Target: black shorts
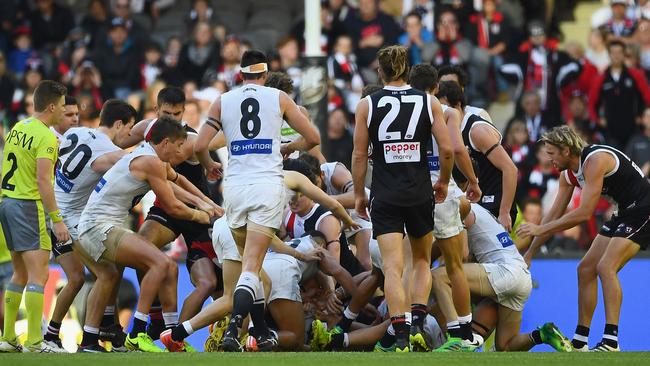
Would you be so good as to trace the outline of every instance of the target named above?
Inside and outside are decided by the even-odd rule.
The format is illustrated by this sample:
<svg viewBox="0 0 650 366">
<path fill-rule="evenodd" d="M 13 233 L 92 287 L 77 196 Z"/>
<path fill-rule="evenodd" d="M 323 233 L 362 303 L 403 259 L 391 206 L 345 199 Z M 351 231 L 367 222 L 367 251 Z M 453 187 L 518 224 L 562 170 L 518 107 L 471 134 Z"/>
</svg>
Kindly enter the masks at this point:
<svg viewBox="0 0 650 366">
<path fill-rule="evenodd" d="M 217 286 L 216 291 L 223 291 L 223 276 L 222 269 L 216 265 L 217 258 L 215 253 L 211 242 L 194 242 L 190 245 L 188 242 L 188 251 L 186 261 L 186 268 L 191 277 L 191 270 L 194 263 L 203 258 L 209 259 L 212 263 L 214 267 L 216 275 L 217 281 Z"/>
<path fill-rule="evenodd" d="M 72 240 L 70 240 L 66 243 L 64 243 L 58 244 L 55 236 L 53 232 L 50 232 L 50 235 L 52 243 L 52 252 L 54 256 L 55 259 L 62 255 L 73 252 L 73 245 Z"/>
<path fill-rule="evenodd" d="M 615 237 L 622 237 L 630 240 L 639 245 L 645 251 L 650 243 L 650 207 L 644 207 L 621 212 L 621 214 L 613 216 L 610 220 L 604 223 L 599 231 L 600 235 L 610 238 Z"/>
<path fill-rule="evenodd" d="M 407 207 L 395 205 L 387 202 L 382 202 L 379 198 L 373 197 L 370 202 L 370 214 L 373 227 L 373 238 L 377 238 L 380 235 L 391 233 L 404 233 L 404 228 L 409 235 L 418 238 L 422 237 L 433 231 L 434 225 L 434 201 L 433 197 L 422 203 L 417 205 Z"/>
<path fill-rule="evenodd" d="M 176 219 L 172 217 L 159 207 L 154 205 L 151 208 L 145 220 L 152 220 L 157 222 L 174 232 L 176 236 L 180 236 L 182 234 L 189 248 L 193 242 L 212 242 L 209 233 L 210 225 L 205 225 L 197 223 L 193 221 Z"/>
</svg>

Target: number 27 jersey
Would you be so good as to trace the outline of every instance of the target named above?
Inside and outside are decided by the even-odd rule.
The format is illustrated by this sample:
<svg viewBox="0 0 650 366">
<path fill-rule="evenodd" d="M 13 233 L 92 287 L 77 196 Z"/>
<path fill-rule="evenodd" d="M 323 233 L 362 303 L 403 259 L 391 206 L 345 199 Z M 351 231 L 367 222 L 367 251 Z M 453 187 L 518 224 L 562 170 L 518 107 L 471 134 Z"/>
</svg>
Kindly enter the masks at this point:
<svg viewBox="0 0 650 366">
<path fill-rule="evenodd" d="M 283 184 L 282 159 L 280 149 L 283 118 L 280 107 L 280 95 L 279 90 L 254 84 L 245 84 L 239 88 L 228 92 L 221 96 L 221 121 L 229 152 L 229 163 L 224 182 L 224 186 L 229 186 L 253 184 Z"/>
<path fill-rule="evenodd" d="M 55 184 L 54 188 L 56 200 L 63 215 L 67 219 L 78 220 L 87 202 L 92 191 L 102 176 L 91 168 L 91 164 L 98 158 L 107 153 L 120 150 L 107 135 L 97 130 L 83 127 L 69 129 L 62 138 L 59 153 L 59 158 L 55 174 Z"/>
<path fill-rule="evenodd" d="M 427 151 L 431 144 L 431 126 L 433 122 L 431 107 L 431 96 L 406 85 L 402 87 L 388 86 L 366 97 L 369 104 L 368 119 L 369 140 L 372 147 L 373 173 L 371 189 L 373 198 L 399 206 L 408 206 L 422 203 L 430 199 L 433 193 L 428 164 Z"/>
</svg>

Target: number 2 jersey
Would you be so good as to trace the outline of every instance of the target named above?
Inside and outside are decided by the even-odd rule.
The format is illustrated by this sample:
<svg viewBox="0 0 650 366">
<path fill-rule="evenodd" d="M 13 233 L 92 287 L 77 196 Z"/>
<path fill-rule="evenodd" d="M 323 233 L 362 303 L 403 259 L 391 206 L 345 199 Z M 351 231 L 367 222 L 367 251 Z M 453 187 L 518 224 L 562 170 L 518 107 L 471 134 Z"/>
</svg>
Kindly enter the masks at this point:
<svg viewBox="0 0 650 366">
<path fill-rule="evenodd" d="M 85 127 L 79 127 L 68 130 L 61 138 L 61 143 L 59 151 L 59 157 L 55 174 L 55 184 L 54 189 L 56 200 L 68 227 L 77 225 L 80 216 L 93 190 L 101 178 L 101 174 L 92 170 L 91 165 L 96 159 L 108 153 L 120 150 L 107 135 L 98 130 Z"/>
<path fill-rule="evenodd" d="M 245 84 L 239 88 L 228 92 L 221 96 L 221 121 L 229 152 L 229 163 L 224 180 L 224 186 L 233 186 L 253 184 L 283 184 L 282 157 L 280 150 L 283 119 L 280 107 L 280 90 L 254 84 Z"/>
<path fill-rule="evenodd" d="M 373 198 L 398 206 L 409 206 L 423 203 L 432 198 L 433 191 L 429 173 L 427 150 L 431 140 L 431 127 L 433 120 L 430 95 L 405 85 L 401 87 L 388 86 L 366 97 L 369 105 L 367 122 L 372 153 L 373 168 L 371 190 Z"/>
</svg>

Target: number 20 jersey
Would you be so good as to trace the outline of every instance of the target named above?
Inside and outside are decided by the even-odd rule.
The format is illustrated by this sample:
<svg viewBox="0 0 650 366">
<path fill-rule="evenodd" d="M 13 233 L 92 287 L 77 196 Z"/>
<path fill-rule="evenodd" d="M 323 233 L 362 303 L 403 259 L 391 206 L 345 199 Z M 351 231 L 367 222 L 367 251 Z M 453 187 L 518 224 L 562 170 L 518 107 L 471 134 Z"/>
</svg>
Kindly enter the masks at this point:
<svg viewBox="0 0 650 366">
<path fill-rule="evenodd" d="M 59 152 L 59 157 L 55 174 L 55 183 L 54 188 L 56 200 L 67 222 L 72 222 L 76 224 L 93 190 L 103 175 L 92 170 L 91 165 L 96 159 L 107 153 L 120 150 L 108 136 L 98 130 L 82 127 L 69 129 L 62 137 Z"/>
<path fill-rule="evenodd" d="M 280 107 L 280 92 L 276 89 L 254 84 L 245 84 L 239 88 L 228 92 L 221 96 L 221 121 L 229 152 L 229 163 L 224 182 L 224 186 L 234 186 L 252 184 L 283 184 L 282 159 L 280 149 L 283 118 Z"/>
<path fill-rule="evenodd" d="M 428 164 L 427 151 L 431 144 L 431 127 L 433 120 L 430 95 L 407 86 L 401 87 L 388 86 L 366 97 L 369 105 L 367 124 L 372 151 L 373 170 L 371 190 L 373 198 L 398 206 L 408 206 L 425 202 L 432 198 L 433 193 Z"/>
</svg>

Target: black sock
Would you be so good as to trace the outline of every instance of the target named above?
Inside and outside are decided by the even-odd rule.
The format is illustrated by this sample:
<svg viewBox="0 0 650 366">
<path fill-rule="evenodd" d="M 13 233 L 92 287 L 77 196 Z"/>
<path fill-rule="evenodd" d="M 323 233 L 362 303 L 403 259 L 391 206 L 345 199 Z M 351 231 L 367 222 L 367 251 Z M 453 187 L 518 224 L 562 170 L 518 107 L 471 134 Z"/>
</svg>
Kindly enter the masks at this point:
<svg viewBox="0 0 650 366">
<path fill-rule="evenodd" d="M 407 324 L 405 315 L 399 315 L 397 316 L 391 317 L 391 323 L 395 331 L 395 337 L 397 343 L 403 343 L 404 341 L 408 344 L 410 329 L 409 325 Z"/>
<path fill-rule="evenodd" d="M 542 344 L 543 343 L 541 337 L 540 331 L 538 330 L 533 330 L 535 331 L 531 332 L 529 336 L 532 342 L 536 345 Z"/>
<path fill-rule="evenodd" d="M 424 323 L 427 313 L 427 306 L 423 304 L 412 304 L 411 307 L 412 321 L 411 325 L 417 327 L 421 329 L 424 327 Z"/>
<path fill-rule="evenodd" d="M 579 324 L 576 328 L 574 336 L 572 342 L 573 347 L 576 348 L 581 348 L 587 345 L 588 338 L 590 329 L 587 327 L 580 325 Z"/>
<path fill-rule="evenodd" d="M 618 345 L 618 325 L 610 324 L 606 324 L 602 341 L 611 347 L 616 348 Z"/>
<path fill-rule="evenodd" d="M 350 319 L 345 316 L 344 315 L 338 323 L 337 326 L 343 330 L 345 332 L 349 331 L 352 323 L 353 323 L 354 319 Z"/>
<path fill-rule="evenodd" d="M 59 340 L 59 334 L 61 326 L 61 323 L 57 323 L 51 320 L 48 326 L 46 334 L 44 336 L 44 340 L 51 341 Z"/>
<path fill-rule="evenodd" d="M 182 323 L 172 328 L 171 336 L 172 340 L 176 341 L 177 342 L 182 342 L 185 338 L 189 336 L 189 335 Z"/>
<path fill-rule="evenodd" d="M 135 338 L 140 333 L 145 333 L 146 331 L 147 322 L 142 320 L 135 317 L 133 319 L 132 331 L 131 329 L 130 336 L 131 338 Z"/>
<path fill-rule="evenodd" d="M 90 331 L 87 329 L 89 327 L 84 327 L 83 336 L 81 344 L 81 346 L 88 346 L 96 344 L 98 344 L 99 338 L 99 334 L 98 332 Z"/>
<path fill-rule="evenodd" d="M 254 325 L 256 335 L 259 336 L 268 337 L 269 333 L 269 330 L 265 320 L 265 302 L 263 298 L 261 299 L 256 299 L 251 309 L 250 315 L 252 321 Z"/>
<path fill-rule="evenodd" d="M 337 334 L 333 334 L 330 341 L 329 348 L 330 348 L 335 350 L 344 348 L 344 333 L 341 333 Z"/>
<path fill-rule="evenodd" d="M 395 335 L 388 333 L 388 330 L 384 335 L 379 341 L 381 346 L 385 348 L 388 348 L 394 344 L 396 340 Z"/>
<path fill-rule="evenodd" d="M 450 338 L 461 338 L 461 332 L 459 323 L 456 319 L 456 321 L 452 321 L 448 323 L 447 324 L 447 334 L 448 332 Z"/>
<path fill-rule="evenodd" d="M 115 317 L 114 313 L 109 314 L 105 313 L 104 314 L 100 324 L 100 328 L 105 328 L 115 324 Z"/>
<path fill-rule="evenodd" d="M 460 334 L 462 339 L 472 341 L 473 339 L 472 331 L 471 327 L 471 323 L 461 323 L 460 326 Z"/>
</svg>

